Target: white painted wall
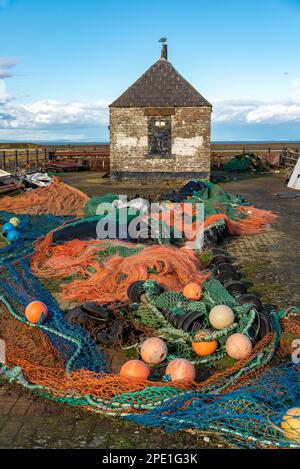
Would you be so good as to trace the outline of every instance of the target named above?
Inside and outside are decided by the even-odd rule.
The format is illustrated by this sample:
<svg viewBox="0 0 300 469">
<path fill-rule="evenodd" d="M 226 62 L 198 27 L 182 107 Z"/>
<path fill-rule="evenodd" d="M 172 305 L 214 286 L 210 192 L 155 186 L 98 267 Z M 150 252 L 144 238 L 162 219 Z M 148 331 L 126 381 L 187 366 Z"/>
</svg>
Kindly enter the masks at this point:
<svg viewBox="0 0 300 469">
<path fill-rule="evenodd" d="M 184 156 L 192 156 L 196 155 L 199 148 L 203 148 L 203 137 L 201 136 L 196 136 L 194 137 L 188 138 L 178 137 L 174 138 L 172 146 L 172 154 Z"/>
</svg>

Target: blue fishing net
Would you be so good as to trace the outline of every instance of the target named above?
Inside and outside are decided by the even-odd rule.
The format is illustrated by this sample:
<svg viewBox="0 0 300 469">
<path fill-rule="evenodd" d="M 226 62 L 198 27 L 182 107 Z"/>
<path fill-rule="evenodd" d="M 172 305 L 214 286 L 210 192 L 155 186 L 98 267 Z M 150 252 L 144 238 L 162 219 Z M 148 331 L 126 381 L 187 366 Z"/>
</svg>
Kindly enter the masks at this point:
<svg viewBox="0 0 300 469">
<path fill-rule="evenodd" d="M 67 217 L 50 215 L 35 215 L 31 216 L 27 215 L 17 215 L 17 217 L 20 221 L 18 228 L 17 228 L 20 234 L 19 240 L 0 248 L 0 265 L 5 262 L 6 263 L 25 256 L 32 252 L 34 241 L 41 236 L 44 236 L 52 230 L 67 221 L 71 219 L 71 217 Z M 0 211 L 0 225 L 2 225 L 10 220 L 11 218 L 16 216 L 15 214 L 4 211 Z"/>
<path fill-rule="evenodd" d="M 10 304 L 17 315 L 17 319 L 25 322 L 24 310 L 28 303 L 38 299 L 47 305 L 49 316 L 48 316 L 46 325 L 38 325 L 48 337 L 59 352 L 64 362 L 67 371 L 84 368 L 92 371 L 101 372 L 106 372 L 106 362 L 103 354 L 100 348 L 95 343 L 88 332 L 76 325 L 71 325 L 65 321 L 64 317 L 55 299 L 49 292 L 30 271 L 28 258 L 20 261 L 6 264 L 2 266 L 0 280 L 0 295 Z"/>
<path fill-rule="evenodd" d="M 169 432 L 185 429 L 196 429 L 204 431 L 219 432 L 226 436 L 230 434 L 230 440 L 240 447 L 254 448 L 259 447 L 288 447 L 292 446 L 300 447 L 299 442 L 287 439 L 281 431 L 271 422 L 278 421 L 278 416 L 286 413 L 288 409 L 300 406 L 300 378 L 299 367 L 293 363 L 287 363 L 277 367 L 269 369 L 257 379 L 233 392 L 222 394 L 187 393 L 171 399 L 156 408 L 140 415 L 130 415 L 125 418 L 138 424 L 159 428 Z"/>
</svg>

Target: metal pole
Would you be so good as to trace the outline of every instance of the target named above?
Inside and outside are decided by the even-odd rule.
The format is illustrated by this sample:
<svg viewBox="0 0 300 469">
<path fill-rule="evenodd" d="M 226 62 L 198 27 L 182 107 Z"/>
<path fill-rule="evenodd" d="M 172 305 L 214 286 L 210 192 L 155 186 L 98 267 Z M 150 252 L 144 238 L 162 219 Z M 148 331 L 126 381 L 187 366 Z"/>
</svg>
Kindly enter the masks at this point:
<svg viewBox="0 0 300 469">
<path fill-rule="evenodd" d="M 5 171 L 6 167 L 6 153 L 4 149 L 3 154 L 3 168 Z"/>
</svg>

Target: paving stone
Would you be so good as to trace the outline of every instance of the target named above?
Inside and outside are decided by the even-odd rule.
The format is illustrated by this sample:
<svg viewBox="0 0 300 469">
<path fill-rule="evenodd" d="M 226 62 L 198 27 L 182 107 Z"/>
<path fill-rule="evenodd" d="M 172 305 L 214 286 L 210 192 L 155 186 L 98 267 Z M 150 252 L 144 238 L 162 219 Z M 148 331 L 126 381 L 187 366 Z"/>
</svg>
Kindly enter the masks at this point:
<svg viewBox="0 0 300 469">
<path fill-rule="evenodd" d="M 23 421 L 17 417 L 10 417 L 10 418 L 1 430 L 0 435 L 0 448 L 14 445 L 14 442 L 23 424 Z"/>
<path fill-rule="evenodd" d="M 23 397 L 20 396 L 15 402 L 11 409 L 10 414 L 10 415 L 15 416 L 25 416 L 28 411 L 31 405 L 31 402 L 27 399 Z"/>
</svg>

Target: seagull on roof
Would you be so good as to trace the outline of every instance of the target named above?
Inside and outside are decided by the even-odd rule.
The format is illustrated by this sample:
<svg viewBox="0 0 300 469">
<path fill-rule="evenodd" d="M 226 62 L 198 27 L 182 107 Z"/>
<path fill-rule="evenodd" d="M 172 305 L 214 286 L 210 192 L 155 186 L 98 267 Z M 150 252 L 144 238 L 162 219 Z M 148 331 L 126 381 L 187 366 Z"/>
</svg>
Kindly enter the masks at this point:
<svg viewBox="0 0 300 469">
<path fill-rule="evenodd" d="M 166 37 L 162 37 L 158 42 L 160 42 L 164 43 L 168 40 L 167 39 Z"/>
</svg>

